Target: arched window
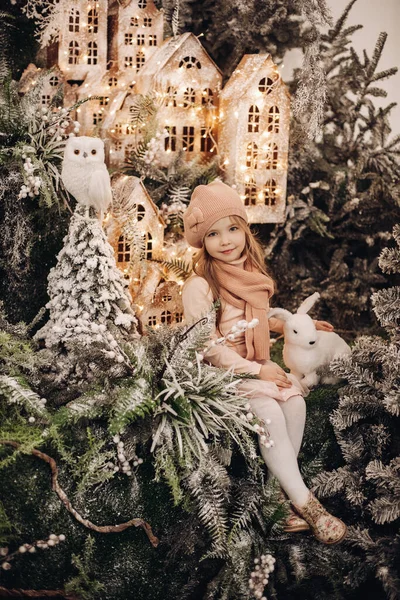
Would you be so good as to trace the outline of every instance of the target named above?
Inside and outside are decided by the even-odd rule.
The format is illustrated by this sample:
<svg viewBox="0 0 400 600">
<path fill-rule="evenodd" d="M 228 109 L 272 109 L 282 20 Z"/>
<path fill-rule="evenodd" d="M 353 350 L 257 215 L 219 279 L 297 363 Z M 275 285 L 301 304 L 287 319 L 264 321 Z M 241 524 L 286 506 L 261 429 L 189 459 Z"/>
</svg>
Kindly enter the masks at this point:
<svg viewBox="0 0 400 600">
<path fill-rule="evenodd" d="M 79 27 L 80 15 L 79 10 L 75 9 L 76 8 L 71 8 L 69 15 L 69 32 L 79 32 Z"/>
<path fill-rule="evenodd" d="M 179 64 L 179 68 L 183 67 L 188 69 L 190 68 L 194 68 L 201 69 L 201 63 L 195 57 L 191 56 L 187 56 L 182 59 Z"/>
<path fill-rule="evenodd" d="M 161 313 L 161 323 L 166 324 L 171 324 L 172 322 L 172 315 L 170 311 L 166 310 Z"/>
<path fill-rule="evenodd" d="M 183 96 L 183 107 L 186 108 L 193 106 L 195 103 L 196 97 L 195 90 L 192 88 L 186 88 L 186 89 Z"/>
<path fill-rule="evenodd" d="M 208 127 L 201 127 L 200 132 L 200 151 L 203 152 L 213 152 L 215 148 L 214 139 L 213 141 L 212 133 L 211 129 Z"/>
<path fill-rule="evenodd" d="M 124 235 L 119 236 L 118 245 L 118 249 L 117 256 L 118 254 L 117 260 L 119 263 L 124 262 L 129 262 L 131 258 L 131 252 L 130 243 L 129 243 Z"/>
<path fill-rule="evenodd" d="M 170 86 L 167 89 L 167 94 L 166 98 L 165 105 L 171 107 L 176 107 L 177 105 L 177 90 Z"/>
<path fill-rule="evenodd" d="M 142 9 L 146 8 L 147 4 L 147 0 L 139 0 L 138 5 L 138 7 Z"/>
<path fill-rule="evenodd" d="M 167 130 L 168 134 L 164 141 L 164 147 L 165 151 L 169 153 L 175 151 L 176 151 L 177 139 L 177 137 L 176 126 L 166 126 L 165 129 Z"/>
<path fill-rule="evenodd" d="M 276 192 L 277 188 L 276 181 L 273 179 L 269 179 L 271 180 L 267 180 L 264 186 L 264 204 L 268 206 L 274 206 L 276 203 Z"/>
<path fill-rule="evenodd" d="M 277 169 L 278 165 L 278 147 L 276 143 L 273 143 L 271 147 L 269 149 L 266 156 L 266 161 L 265 168 L 268 169 Z"/>
<path fill-rule="evenodd" d="M 257 201 L 257 189 L 256 184 L 253 178 L 251 178 L 249 182 L 246 183 L 245 188 L 245 198 L 244 202 L 246 206 L 256 205 Z"/>
<path fill-rule="evenodd" d="M 145 209 L 143 205 L 139 204 L 138 206 L 137 204 L 137 211 L 136 209 L 137 215 L 137 220 L 140 221 L 145 217 Z"/>
<path fill-rule="evenodd" d="M 249 110 L 248 115 L 248 132 L 253 133 L 259 132 L 259 125 L 260 113 L 259 109 L 256 105 L 252 105 Z"/>
<path fill-rule="evenodd" d="M 108 81 L 108 85 L 110 88 L 115 87 L 117 87 L 118 83 L 118 81 L 116 77 L 109 77 Z"/>
<path fill-rule="evenodd" d="M 136 72 L 137 70 L 138 72 L 145 62 L 145 56 L 143 51 L 139 51 L 136 56 Z"/>
<path fill-rule="evenodd" d="M 68 53 L 68 63 L 71 64 L 78 64 L 79 54 L 79 46 L 77 42 L 72 40 L 69 44 Z"/>
<path fill-rule="evenodd" d="M 258 157 L 258 149 L 257 144 L 253 143 L 255 142 L 251 142 L 247 145 L 246 154 L 246 166 L 255 169 L 257 169 Z"/>
<path fill-rule="evenodd" d="M 93 33 L 94 34 L 98 33 L 98 12 L 96 8 L 95 8 L 88 10 L 88 29 L 89 33 Z"/>
<path fill-rule="evenodd" d="M 97 43 L 91 40 L 88 44 L 88 55 L 87 64 L 92 65 L 96 65 L 98 61 L 98 50 Z"/>
<path fill-rule="evenodd" d="M 203 106 L 214 106 L 213 99 L 213 94 L 212 89 L 208 88 L 202 91 L 202 97 L 201 102 Z"/>
<path fill-rule="evenodd" d="M 263 77 L 259 82 L 258 87 L 259 91 L 268 95 L 268 94 L 272 92 L 275 83 L 273 79 L 269 77 Z"/>
<path fill-rule="evenodd" d="M 279 133 L 279 129 L 280 117 L 279 108 L 276 106 L 271 106 L 268 112 L 268 131 L 271 132 L 275 133 Z"/>
</svg>

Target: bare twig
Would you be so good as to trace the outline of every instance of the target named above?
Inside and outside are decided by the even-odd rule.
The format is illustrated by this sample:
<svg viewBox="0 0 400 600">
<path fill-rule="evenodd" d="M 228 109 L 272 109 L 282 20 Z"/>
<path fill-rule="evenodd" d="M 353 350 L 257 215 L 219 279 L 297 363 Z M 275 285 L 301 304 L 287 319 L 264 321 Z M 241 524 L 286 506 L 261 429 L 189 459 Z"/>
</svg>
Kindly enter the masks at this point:
<svg viewBox="0 0 400 600">
<path fill-rule="evenodd" d="M 147 522 L 140 518 L 135 518 L 123 523 L 116 525 L 111 525 L 99 526 L 94 524 L 89 520 L 82 517 L 73 507 L 65 492 L 58 483 L 58 470 L 57 465 L 54 459 L 48 455 L 38 450 L 33 448 L 30 453 L 48 463 L 52 473 L 52 488 L 59 497 L 68 511 L 74 516 L 76 520 L 89 529 L 101 533 L 119 533 L 132 526 L 138 527 L 142 527 L 146 533 L 153 547 L 157 547 L 159 543 L 158 538 L 153 533 L 151 527 Z M 0 444 L 8 445 L 18 449 L 21 445 L 20 443 L 8 440 L 0 440 Z"/>
</svg>

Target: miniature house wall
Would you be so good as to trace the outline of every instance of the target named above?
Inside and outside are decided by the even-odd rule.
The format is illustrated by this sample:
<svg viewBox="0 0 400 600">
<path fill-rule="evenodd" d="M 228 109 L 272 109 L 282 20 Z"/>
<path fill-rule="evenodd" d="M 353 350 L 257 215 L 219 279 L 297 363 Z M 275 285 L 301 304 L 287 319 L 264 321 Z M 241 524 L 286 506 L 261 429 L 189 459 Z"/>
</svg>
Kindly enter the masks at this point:
<svg viewBox="0 0 400 600">
<path fill-rule="evenodd" d="M 64 4 L 59 35 L 58 63 L 67 80 L 83 81 L 90 71 L 104 71 L 107 66 L 107 18 L 108 4 L 107 0 L 70 0 Z"/>
<path fill-rule="evenodd" d="M 114 205 L 111 217 L 107 224 L 108 238 L 114 249 L 117 264 L 130 280 L 129 290 L 134 299 L 142 280 L 146 275 L 146 261 L 161 260 L 163 248 L 165 223 L 143 184 L 137 177 L 120 176 L 113 179 L 113 189 Z"/>
<path fill-rule="evenodd" d="M 219 152 L 226 171 L 225 181 L 230 185 L 234 184 L 246 207 L 250 222 L 256 223 L 273 222 L 282 222 L 284 218 L 286 189 L 290 108 L 290 96 L 269 54 L 265 55 L 245 55 L 222 91 L 220 97 Z"/>
<path fill-rule="evenodd" d="M 145 305 L 140 305 L 137 315 L 142 324 L 143 328 L 148 327 L 157 328 L 163 325 L 172 325 L 181 323 L 183 320 L 183 309 L 181 293 L 181 287 L 176 281 L 165 281 L 158 285 L 150 302 L 148 302 L 148 297 Z"/>
<path fill-rule="evenodd" d="M 31 63 L 24 71 L 19 82 L 18 89 L 20 94 L 24 94 L 34 87 L 40 78 L 46 73 L 43 79 L 42 82 L 42 86 L 40 92 L 40 104 L 44 107 L 48 107 L 60 84 L 64 83 L 64 78 L 62 73 L 58 67 L 54 67 L 50 73 L 47 73 L 42 69 L 37 67 Z"/>
<path fill-rule="evenodd" d="M 170 133 L 165 140 L 164 155 L 161 160 L 165 167 L 179 150 L 184 150 L 189 161 L 196 155 L 211 155 L 217 152 L 218 101 L 222 80 L 222 73 L 209 56 L 197 38 L 191 32 L 165 40 L 159 49 L 151 56 L 142 69 L 137 80 L 136 91 L 144 95 L 150 92 L 154 92 L 160 101 L 157 116 L 160 125 Z"/>
</svg>

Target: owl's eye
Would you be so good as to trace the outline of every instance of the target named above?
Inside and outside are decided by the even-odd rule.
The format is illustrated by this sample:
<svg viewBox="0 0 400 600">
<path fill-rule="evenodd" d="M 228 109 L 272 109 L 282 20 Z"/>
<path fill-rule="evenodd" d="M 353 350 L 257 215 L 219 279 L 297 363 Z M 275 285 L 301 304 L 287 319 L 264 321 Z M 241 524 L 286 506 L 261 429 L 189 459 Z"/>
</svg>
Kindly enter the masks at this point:
<svg viewBox="0 0 400 600">
<path fill-rule="evenodd" d="M 95 155 L 97 152 L 94 148 L 91 152 L 92 155 Z"/>
<path fill-rule="evenodd" d="M 75 149 L 74 152 L 75 155 L 79 155 L 80 154 L 80 150 L 79 149 Z"/>
</svg>

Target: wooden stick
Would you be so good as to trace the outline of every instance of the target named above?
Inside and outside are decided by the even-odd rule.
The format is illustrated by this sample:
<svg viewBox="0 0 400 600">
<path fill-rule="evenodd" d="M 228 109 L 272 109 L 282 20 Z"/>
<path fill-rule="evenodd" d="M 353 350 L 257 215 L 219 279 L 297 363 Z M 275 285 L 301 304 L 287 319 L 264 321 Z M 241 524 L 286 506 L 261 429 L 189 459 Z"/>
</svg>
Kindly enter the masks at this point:
<svg viewBox="0 0 400 600">
<path fill-rule="evenodd" d="M 132 526 L 138 527 L 142 527 L 146 533 L 153 547 L 157 547 L 159 543 L 158 538 L 153 533 L 150 524 L 140 518 L 134 518 L 124 523 L 116 525 L 111 525 L 99 526 L 94 524 L 89 520 L 82 517 L 73 507 L 65 492 L 58 483 L 58 470 L 57 465 L 54 459 L 48 455 L 38 450 L 33 448 L 30 453 L 49 464 L 52 474 L 52 488 L 60 498 L 66 508 L 76 519 L 76 520 L 89 529 L 93 530 L 100 533 L 118 533 Z M 18 449 L 22 445 L 18 442 L 7 440 L 0 440 L 0 444 L 8 445 Z"/>
</svg>

